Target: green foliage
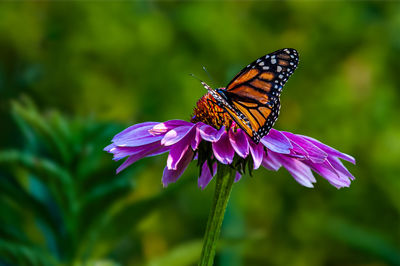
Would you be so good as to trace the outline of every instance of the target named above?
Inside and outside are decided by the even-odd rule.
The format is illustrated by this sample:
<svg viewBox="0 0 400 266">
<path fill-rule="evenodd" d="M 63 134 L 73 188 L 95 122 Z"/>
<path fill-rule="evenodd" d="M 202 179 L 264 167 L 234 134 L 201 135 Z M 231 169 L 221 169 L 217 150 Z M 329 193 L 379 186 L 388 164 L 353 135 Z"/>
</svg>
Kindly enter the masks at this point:
<svg viewBox="0 0 400 266">
<path fill-rule="evenodd" d="M 122 208 L 112 209 L 124 202 L 135 190 L 135 176 L 141 168 L 136 168 L 116 176 L 113 173 L 116 165 L 106 158 L 100 147 L 104 147 L 112 135 L 122 128 L 109 124 L 102 124 L 90 119 L 67 119 L 55 111 L 44 115 L 39 113 L 31 101 L 25 98 L 23 102 L 12 102 L 12 115 L 24 133 L 22 149 L 10 149 L 0 151 L 0 163 L 2 167 L 0 187 L 1 224 L 0 261 L 19 265 L 46 265 L 80 263 L 98 258 L 110 252 L 132 228 L 152 211 L 160 205 L 173 190 L 168 190 L 136 201 L 124 203 Z"/>
</svg>

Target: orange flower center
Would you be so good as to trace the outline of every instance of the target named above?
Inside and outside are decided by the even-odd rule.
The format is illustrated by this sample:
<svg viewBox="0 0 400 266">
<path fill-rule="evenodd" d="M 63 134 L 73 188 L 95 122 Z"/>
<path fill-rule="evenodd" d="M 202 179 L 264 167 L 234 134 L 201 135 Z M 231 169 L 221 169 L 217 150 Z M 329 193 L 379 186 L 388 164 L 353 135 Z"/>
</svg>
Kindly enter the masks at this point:
<svg viewBox="0 0 400 266">
<path fill-rule="evenodd" d="M 193 123 L 202 122 L 209 125 L 215 127 L 213 128 L 220 129 L 223 125 L 227 129 L 229 129 L 233 121 L 229 114 L 225 112 L 222 108 L 217 105 L 216 101 L 210 93 L 206 93 L 203 97 L 199 99 L 194 110 L 193 115 L 190 121 Z"/>
</svg>

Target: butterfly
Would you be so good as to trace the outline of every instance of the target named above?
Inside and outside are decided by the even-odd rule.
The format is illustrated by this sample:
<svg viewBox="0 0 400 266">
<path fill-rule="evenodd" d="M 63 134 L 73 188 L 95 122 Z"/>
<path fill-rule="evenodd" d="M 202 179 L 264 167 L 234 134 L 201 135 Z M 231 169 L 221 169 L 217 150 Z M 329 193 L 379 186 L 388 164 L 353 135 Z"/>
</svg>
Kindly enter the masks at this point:
<svg viewBox="0 0 400 266">
<path fill-rule="evenodd" d="M 285 48 L 266 55 L 257 59 L 239 72 L 226 87 L 214 90 L 204 82 L 201 83 L 211 94 L 216 101 L 217 105 L 230 115 L 232 118 L 252 139 L 257 144 L 269 132 L 277 119 L 280 111 L 280 97 L 282 89 L 286 82 L 298 65 L 298 53 L 295 49 L 289 48 Z"/>
</svg>

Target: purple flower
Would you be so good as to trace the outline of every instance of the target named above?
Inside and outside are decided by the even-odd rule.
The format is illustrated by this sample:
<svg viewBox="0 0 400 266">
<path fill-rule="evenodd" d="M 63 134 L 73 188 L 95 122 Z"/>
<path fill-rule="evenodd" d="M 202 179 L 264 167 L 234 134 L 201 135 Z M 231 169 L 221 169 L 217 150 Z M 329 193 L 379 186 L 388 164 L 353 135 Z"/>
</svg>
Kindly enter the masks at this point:
<svg viewBox="0 0 400 266">
<path fill-rule="evenodd" d="M 355 159 L 328 146 L 314 139 L 309 137 L 273 129 L 257 144 L 242 130 L 233 122 L 225 123 L 217 129 L 209 124 L 216 125 L 215 121 L 207 120 L 208 124 L 201 122 L 196 122 L 192 118 L 192 122 L 173 120 L 161 123 L 155 122 L 147 122 L 131 126 L 115 136 L 112 140 L 112 144 L 106 147 L 105 151 L 112 153 L 115 161 L 128 157 L 117 169 L 117 174 L 138 160 L 147 157 L 169 152 L 166 166 L 163 173 L 162 182 L 164 186 L 177 181 L 192 160 L 196 160 L 200 163 L 201 173 L 198 179 L 198 184 L 203 190 L 215 175 L 218 170 L 218 165 L 227 164 L 238 167 L 235 181 L 240 180 L 243 168 L 248 163 L 252 163 L 252 168 L 258 169 L 261 165 L 268 169 L 276 171 L 282 167 L 286 168 L 298 183 L 311 188 L 316 181 L 312 172 L 316 172 L 337 188 L 348 187 L 354 178 L 349 171 L 345 168 L 340 159 L 348 161 L 355 164 Z M 209 115 L 206 119 L 212 119 Z"/>
</svg>

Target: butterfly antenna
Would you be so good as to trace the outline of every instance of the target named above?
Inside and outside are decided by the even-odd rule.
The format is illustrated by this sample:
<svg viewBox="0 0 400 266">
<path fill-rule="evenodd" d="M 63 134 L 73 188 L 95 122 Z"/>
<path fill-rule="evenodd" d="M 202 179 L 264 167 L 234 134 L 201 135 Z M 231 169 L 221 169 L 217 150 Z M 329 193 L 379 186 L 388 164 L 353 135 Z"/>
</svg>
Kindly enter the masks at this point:
<svg viewBox="0 0 400 266">
<path fill-rule="evenodd" d="M 207 74 L 210 80 L 214 85 L 215 83 L 215 81 L 214 80 L 208 71 L 205 66 L 202 67 L 203 69 Z"/>
<path fill-rule="evenodd" d="M 203 81 L 192 73 L 189 74 L 189 75 L 198 80 L 201 82 L 203 82 Z"/>
<path fill-rule="evenodd" d="M 213 89 L 209 86 L 199 78 L 193 74 L 191 72 L 189 75 L 200 81 L 204 88 L 205 88 L 209 91 L 210 91 Z"/>
</svg>

